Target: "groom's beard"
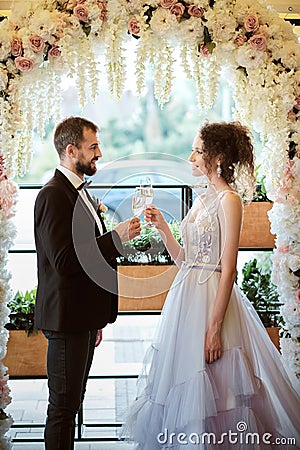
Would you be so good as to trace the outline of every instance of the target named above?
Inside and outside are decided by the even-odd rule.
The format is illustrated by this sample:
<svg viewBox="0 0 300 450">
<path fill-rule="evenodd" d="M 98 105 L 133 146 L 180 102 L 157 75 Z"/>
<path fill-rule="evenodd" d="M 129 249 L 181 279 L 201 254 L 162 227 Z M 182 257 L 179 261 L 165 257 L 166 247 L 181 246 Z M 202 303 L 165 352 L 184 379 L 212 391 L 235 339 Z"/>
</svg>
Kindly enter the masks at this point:
<svg viewBox="0 0 300 450">
<path fill-rule="evenodd" d="M 77 162 L 75 166 L 76 170 L 78 174 L 91 176 L 95 174 L 97 171 L 97 167 L 93 165 L 91 164 L 99 159 L 97 158 L 92 158 L 94 159 L 90 162 L 83 162 L 79 160 Z"/>
</svg>

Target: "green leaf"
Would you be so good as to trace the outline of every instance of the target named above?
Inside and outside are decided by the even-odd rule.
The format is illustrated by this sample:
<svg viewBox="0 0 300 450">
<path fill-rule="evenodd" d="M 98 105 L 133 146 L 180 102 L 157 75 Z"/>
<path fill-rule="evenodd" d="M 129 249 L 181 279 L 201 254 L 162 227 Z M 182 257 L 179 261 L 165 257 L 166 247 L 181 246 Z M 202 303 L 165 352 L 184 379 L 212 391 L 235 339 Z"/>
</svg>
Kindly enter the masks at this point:
<svg viewBox="0 0 300 450">
<path fill-rule="evenodd" d="M 277 289 L 271 281 L 271 265 L 266 264 L 266 262 L 259 263 L 255 257 L 254 259 L 246 263 L 243 267 L 242 272 L 243 276 L 242 285 L 242 290 L 249 300 L 253 305 L 265 326 L 277 326 L 282 320 L 278 308 L 280 305 Z"/>
<path fill-rule="evenodd" d="M 91 31 L 91 26 L 89 25 L 90 26 L 85 25 L 84 27 L 83 25 L 83 30 L 86 36 L 88 37 Z"/>
</svg>

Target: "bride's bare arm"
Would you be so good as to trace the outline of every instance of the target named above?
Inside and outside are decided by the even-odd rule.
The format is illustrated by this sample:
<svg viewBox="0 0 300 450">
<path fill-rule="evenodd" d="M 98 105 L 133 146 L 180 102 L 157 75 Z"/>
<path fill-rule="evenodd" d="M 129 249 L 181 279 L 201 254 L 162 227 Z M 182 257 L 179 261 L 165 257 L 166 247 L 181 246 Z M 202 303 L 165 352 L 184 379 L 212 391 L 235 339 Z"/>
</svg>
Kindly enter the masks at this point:
<svg viewBox="0 0 300 450">
<path fill-rule="evenodd" d="M 156 226 L 169 253 L 177 266 L 180 266 L 184 258 L 184 250 L 182 246 L 177 242 L 173 235 L 169 226 L 160 210 L 153 205 L 150 206 L 145 209 L 145 219 L 152 222 Z"/>
<path fill-rule="evenodd" d="M 226 193 L 222 199 L 220 208 L 219 217 L 221 229 L 222 242 L 221 257 L 221 273 L 220 280 L 214 306 L 206 335 L 205 352 L 207 362 L 212 362 L 220 358 L 222 349 L 221 342 L 221 329 L 236 276 L 236 267 L 238 251 L 240 232 L 242 217 L 242 205 L 240 197 L 233 193 Z"/>
</svg>

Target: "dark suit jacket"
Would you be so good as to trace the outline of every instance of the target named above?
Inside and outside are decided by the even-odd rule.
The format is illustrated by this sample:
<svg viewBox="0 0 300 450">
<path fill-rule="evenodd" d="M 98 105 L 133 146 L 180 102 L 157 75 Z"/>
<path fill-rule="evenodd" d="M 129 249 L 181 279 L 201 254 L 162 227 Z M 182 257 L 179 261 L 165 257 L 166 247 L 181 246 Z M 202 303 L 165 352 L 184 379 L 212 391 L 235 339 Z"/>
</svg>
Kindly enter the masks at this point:
<svg viewBox="0 0 300 450">
<path fill-rule="evenodd" d="M 38 270 L 38 285 L 35 312 L 35 324 L 37 328 L 56 331 L 79 331 L 103 328 L 107 324 L 116 321 L 118 305 L 117 271 L 116 257 L 122 252 L 122 244 L 118 235 L 115 231 L 109 232 L 104 228 L 104 234 L 100 235 L 94 219 L 78 192 L 70 182 L 60 171 L 56 170 L 53 178 L 40 190 L 35 203 L 34 223 Z"/>
</svg>

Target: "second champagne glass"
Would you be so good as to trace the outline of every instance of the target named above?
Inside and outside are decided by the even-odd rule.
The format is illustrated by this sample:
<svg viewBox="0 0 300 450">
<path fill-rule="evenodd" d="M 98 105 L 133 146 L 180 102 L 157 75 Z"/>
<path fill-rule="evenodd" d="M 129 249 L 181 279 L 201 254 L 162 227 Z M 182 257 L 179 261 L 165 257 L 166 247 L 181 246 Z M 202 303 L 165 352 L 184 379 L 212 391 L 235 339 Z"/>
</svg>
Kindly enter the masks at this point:
<svg viewBox="0 0 300 450">
<path fill-rule="evenodd" d="M 147 176 L 147 177 L 141 179 L 140 182 L 140 187 L 142 191 L 142 194 L 145 198 L 145 204 L 146 206 L 150 205 L 153 201 L 154 194 L 154 190 L 153 190 L 151 178 Z M 145 226 L 148 227 L 152 227 L 153 225 L 151 222 L 147 222 L 149 223 Z"/>
</svg>

